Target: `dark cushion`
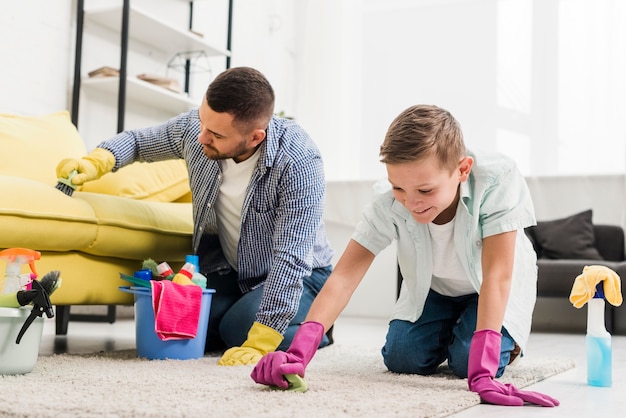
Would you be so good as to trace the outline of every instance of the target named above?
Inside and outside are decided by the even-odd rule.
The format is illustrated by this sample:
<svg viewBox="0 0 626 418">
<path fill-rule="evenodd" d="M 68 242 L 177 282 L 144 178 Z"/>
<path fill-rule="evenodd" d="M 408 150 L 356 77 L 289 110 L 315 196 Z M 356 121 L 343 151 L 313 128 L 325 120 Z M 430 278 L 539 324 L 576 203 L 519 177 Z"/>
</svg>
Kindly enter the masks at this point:
<svg viewBox="0 0 626 418">
<path fill-rule="evenodd" d="M 595 239 L 592 221 L 592 210 L 586 210 L 586 211 L 561 219 L 549 221 L 539 221 L 536 226 L 532 227 L 532 234 L 541 248 L 541 258 L 554 259 L 578 259 L 599 260 L 603 259 L 595 246 Z"/>
<path fill-rule="evenodd" d="M 612 225 L 594 224 L 595 246 L 604 260 L 615 261 L 625 261 L 624 231 L 619 225 Z"/>
</svg>

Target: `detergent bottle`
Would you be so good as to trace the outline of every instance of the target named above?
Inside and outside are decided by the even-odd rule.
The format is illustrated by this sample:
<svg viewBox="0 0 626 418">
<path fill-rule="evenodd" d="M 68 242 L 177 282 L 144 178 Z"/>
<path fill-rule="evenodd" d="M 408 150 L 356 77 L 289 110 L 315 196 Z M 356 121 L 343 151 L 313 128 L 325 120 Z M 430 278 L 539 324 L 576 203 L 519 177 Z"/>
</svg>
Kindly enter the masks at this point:
<svg viewBox="0 0 626 418">
<path fill-rule="evenodd" d="M 11 248 L 0 251 L 0 258 L 7 263 L 4 277 L 0 283 L 0 287 L 3 293 L 13 293 L 27 288 L 27 286 L 37 275 L 34 262 L 40 259 L 41 254 L 37 251 L 24 248 Z M 21 269 L 23 264 L 28 264 L 32 273 L 21 274 Z"/>
<path fill-rule="evenodd" d="M 610 333 L 606 330 L 604 316 L 605 308 L 604 293 L 601 281 L 596 287 L 596 291 L 594 297 L 588 301 L 587 331 L 586 338 L 587 362 L 587 381 L 590 386 L 609 387 L 612 385 L 612 350 L 611 337 Z"/>
<path fill-rule="evenodd" d="M 199 255 L 186 255 L 186 262 L 194 265 L 194 271 L 191 278 L 193 283 L 199 286 L 203 289 L 207 287 L 207 278 L 203 275 L 200 272 L 199 259 Z"/>
</svg>

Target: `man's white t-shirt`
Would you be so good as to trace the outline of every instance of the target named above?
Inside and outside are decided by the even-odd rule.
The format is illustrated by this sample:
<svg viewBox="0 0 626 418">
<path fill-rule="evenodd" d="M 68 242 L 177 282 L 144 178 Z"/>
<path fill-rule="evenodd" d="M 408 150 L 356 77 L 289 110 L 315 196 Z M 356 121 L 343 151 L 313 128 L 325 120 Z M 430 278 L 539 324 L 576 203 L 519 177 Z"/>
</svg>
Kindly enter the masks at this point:
<svg viewBox="0 0 626 418">
<path fill-rule="evenodd" d="M 243 203 L 250 180 L 255 167 L 259 159 L 260 153 L 258 149 L 250 158 L 238 163 L 231 159 L 220 160 L 222 175 L 222 181 L 218 197 L 215 205 L 219 235 L 221 246 L 226 259 L 235 270 L 238 270 L 238 245 L 241 227 L 241 218 Z"/>
</svg>

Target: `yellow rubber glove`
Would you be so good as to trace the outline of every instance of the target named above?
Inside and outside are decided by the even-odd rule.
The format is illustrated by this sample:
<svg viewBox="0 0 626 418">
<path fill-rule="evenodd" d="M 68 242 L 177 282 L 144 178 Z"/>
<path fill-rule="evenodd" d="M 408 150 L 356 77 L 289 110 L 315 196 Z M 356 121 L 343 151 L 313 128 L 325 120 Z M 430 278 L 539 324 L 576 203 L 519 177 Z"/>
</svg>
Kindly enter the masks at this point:
<svg viewBox="0 0 626 418">
<path fill-rule="evenodd" d="M 233 347 L 227 350 L 219 361 L 217 365 L 226 366 L 247 365 L 256 364 L 263 356 L 269 352 L 275 351 L 278 346 L 283 340 L 283 336 L 273 329 L 258 322 L 254 322 L 248 333 L 246 341 L 239 347 Z"/>
<path fill-rule="evenodd" d="M 604 293 L 606 300 L 614 306 L 618 306 L 622 304 L 621 284 L 619 276 L 612 270 L 608 267 L 597 265 L 585 266 L 582 274 L 575 279 L 569 298 L 570 302 L 577 308 L 581 308 L 589 299 L 593 298 L 596 291 L 596 287 L 598 283 L 603 282 Z"/>
<path fill-rule="evenodd" d="M 116 161 L 114 155 L 109 151 L 101 148 L 97 148 L 88 155 L 80 159 L 64 159 L 57 165 L 56 172 L 58 178 L 68 178 L 71 172 L 75 170 L 78 172 L 71 179 L 72 184 L 79 186 L 88 181 L 95 180 L 101 177 L 112 170 Z"/>
</svg>

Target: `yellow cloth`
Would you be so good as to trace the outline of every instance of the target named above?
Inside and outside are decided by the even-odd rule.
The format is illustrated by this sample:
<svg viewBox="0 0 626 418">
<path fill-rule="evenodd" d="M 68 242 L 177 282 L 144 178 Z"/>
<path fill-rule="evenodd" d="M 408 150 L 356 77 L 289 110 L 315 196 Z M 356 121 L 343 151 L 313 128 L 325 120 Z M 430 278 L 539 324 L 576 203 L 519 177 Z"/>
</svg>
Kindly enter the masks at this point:
<svg viewBox="0 0 626 418">
<path fill-rule="evenodd" d="M 283 340 L 283 336 L 273 329 L 258 322 L 254 322 L 248 333 L 248 337 L 241 347 L 233 347 L 227 350 L 219 361 L 217 365 L 225 366 L 248 365 L 256 364 L 263 356 L 269 352 L 274 351 Z"/>
<path fill-rule="evenodd" d="M 622 304 L 621 283 L 619 276 L 614 271 L 607 267 L 598 265 L 593 265 L 589 266 L 585 266 L 582 274 L 576 277 L 571 291 L 569 301 L 577 308 L 581 308 L 589 299 L 593 298 L 596 291 L 596 287 L 598 283 L 603 282 L 603 289 L 606 300 L 613 305 L 618 306 Z"/>
<path fill-rule="evenodd" d="M 77 170 L 78 174 L 74 175 L 71 179 L 72 183 L 78 186 L 88 181 L 97 179 L 110 172 L 113 168 L 116 161 L 114 155 L 109 151 L 101 148 L 97 148 L 88 155 L 80 159 L 74 159 L 70 158 L 62 160 L 58 165 L 56 171 L 58 178 L 68 178 L 72 171 Z"/>
</svg>

